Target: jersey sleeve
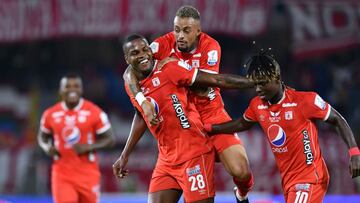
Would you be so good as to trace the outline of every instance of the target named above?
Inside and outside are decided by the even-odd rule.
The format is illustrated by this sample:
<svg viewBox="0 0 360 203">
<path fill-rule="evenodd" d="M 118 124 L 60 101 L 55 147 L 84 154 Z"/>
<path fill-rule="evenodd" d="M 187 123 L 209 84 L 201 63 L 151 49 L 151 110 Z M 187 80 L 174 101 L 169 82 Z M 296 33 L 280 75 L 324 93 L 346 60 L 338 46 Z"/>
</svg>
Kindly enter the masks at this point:
<svg viewBox="0 0 360 203">
<path fill-rule="evenodd" d="M 202 53 L 200 63 L 200 67 L 199 69 L 206 72 L 215 74 L 219 73 L 219 67 L 221 56 L 221 50 L 220 46 L 217 41 L 213 40 L 214 41 L 209 41 L 208 45 L 202 51 Z"/>
<path fill-rule="evenodd" d="M 255 106 L 253 101 L 251 101 L 249 106 L 248 107 L 245 111 L 243 115 L 243 117 L 246 121 L 251 122 L 257 122 L 257 118 L 256 113 L 254 109 L 254 105 Z"/>
<path fill-rule="evenodd" d="M 194 82 L 196 78 L 198 71 L 198 69 L 191 66 L 185 62 L 183 61 L 172 61 L 174 62 L 169 62 L 164 66 L 168 66 L 164 71 L 166 72 L 167 76 L 175 85 L 184 86 L 191 86 Z"/>
<path fill-rule="evenodd" d="M 105 132 L 111 128 L 111 126 L 110 122 L 106 113 L 99 108 L 100 107 L 95 106 L 92 110 L 93 115 L 94 113 L 95 119 L 95 130 L 97 135 L 101 134 Z"/>
<path fill-rule="evenodd" d="M 331 108 L 330 104 L 329 104 L 322 99 L 317 93 L 313 92 L 308 92 L 303 96 L 303 100 L 301 108 L 303 113 L 304 117 L 308 119 L 316 119 L 327 120 L 330 114 Z"/>
<path fill-rule="evenodd" d="M 50 120 L 51 116 L 49 110 L 46 110 L 42 115 L 40 122 L 40 129 L 43 133 L 50 134 L 52 133 L 52 130 L 50 124 Z"/>
<path fill-rule="evenodd" d="M 169 36 L 170 33 L 167 34 L 162 36 L 154 40 L 150 45 L 150 47 L 153 53 L 153 58 L 159 60 L 161 60 L 169 56 L 170 53 L 172 48 L 171 45 L 171 40 Z"/>
</svg>

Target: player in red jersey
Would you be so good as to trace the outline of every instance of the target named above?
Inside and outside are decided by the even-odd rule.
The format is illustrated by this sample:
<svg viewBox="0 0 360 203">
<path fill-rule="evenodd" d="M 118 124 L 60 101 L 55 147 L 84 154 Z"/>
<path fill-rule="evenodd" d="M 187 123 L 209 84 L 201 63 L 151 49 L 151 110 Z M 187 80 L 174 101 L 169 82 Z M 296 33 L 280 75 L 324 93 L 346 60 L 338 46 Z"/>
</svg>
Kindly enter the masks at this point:
<svg viewBox="0 0 360 203">
<path fill-rule="evenodd" d="M 258 96 L 252 99 L 249 106 L 245 112 L 244 117 L 239 119 L 220 124 L 212 125 L 205 124 L 206 129 L 212 133 L 227 133 L 244 131 L 252 127 L 255 122 L 259 123 L 265 133 L 273 153 L 282 178 L 282 185 L 286 202 L 289 203 L 317 203 L 321 202 L 327 190 L 329 182 L 329 174 L 319 146 L 317 130 L 315 124 L 315 120 L 323 120 L 337 128 L 341 136 L 350 149 L 350 170 L 352 177 L 356 177 L 360 175 L 360 153 L 351 130 L 344 118 L 315 92 L 307 92 L 297 91 L 284 85 L 280 77 L 280 66 L 270 54 L 262 51 L 258 54 L 253 56 L 247 64 L 248 70 L 248 76 L 255 81 L 255 88 Z M 268 82 L 257 82 L 258 80 L 266 81 Z"/>
<path fill-rule="evenodd" d="M 99 202 L 100 188 L 100 173 L 97 162 L 96 150 L 112 146 L 114 142 L 110 123 L 106 114 L 97 106 L 91 102 L 82 98 L 82 82 L 80 77 L 73 74 L 69 74 L 61 79 L 59 92 L 62 100 L 46 110 L 42 116 L 38 138 L 38 143 L 45 153 L 53 158 L 51 178 L 52 191 L 54 202 L 59 203 L 77 202 L 80 203 L 94 203 Z"/>
<path fill-rule="evenodd" d="M 123 47 L 126 61 L 131 67 L 136 76 L 140 81 L 140 86 L 148 100 L 155 106 L 159 123 L 156 125 L 147 124 L 151 132 L 157 140 L 159 153 L 157 162 L 152 177 L 149 190 L 149 202 L 177 202 L 183 190 L 185 202 L 213 202 L 213 198 L 215 194 L 213 179 L 214 152 L 212 144 L 203 130 L 203 125 L 199 115 L 194 106 L 189 103 L 188 98 L 188 87 L 192 85 L 219 86 L 226 88 L 234 88 L 239 89 L 252 87 L 253 83 L 244 77 L 232 75 L 210 74 L 199 70 L 182 61 L 171 61 L 164 64 L 162 69 L 158 69 L 159 65 L 157 61 L 153 59 L 153 55 L 149 45 L 144 37 L 138 35 L 131 35 L 125 41 Z M 137 142 L 137 138 L 133 139 L 131 132 L 129 138 L 122 154 L 114 164 L 114 175 L 121 178 L 127 175 L 128 171 L 124 170 L 123 166 L 128 161 L 123 158 L 124 151 L 130 152 Z M 130 91 L 128 87 L 126 87 L 127 92 L 133 104 L 137 109 L 144 116 L 142 109 Z M 140 116 L 136 114 L 133 123 Z M 131 131 L 135 129 L 133 124 Z"/>
<path fill-rule="evenodd" d="M 218 74 L 221 55 L 221 51 L 219 43 L 201 30 L 200 21 L 200 14 L 196 9 L 190 6 L 183 6 L 177 12 L 174 21 L 174 31 L 164 35 L 158 38 L 150 45 L 154 54 L 154 58 L 161 60 L 167 57 L 172 57 L 177 58 L 204 72 Z M 247 202 L 247 194 L 253 185 L 253 180 L 246 152 L 241 141 L 236 134 L 229 136 L 224 134 L 212 137 L 210 139 L 214 146 L 218 157 L 223 164 L 228 173 L 232 175 L 236 186 L 235 190 L 240 189 L 237 193 L 237 199 L 244 200 L 240 202 Z M 192 87 L 189 98 L 199 112 L 203 123 L 217 123 L 232 120 L 226 111 L 225 111 L 219 88 L 196 87 Z M 124 78 L 133 95 L 140 95 L 141 92 L 138 86 L 138 80 L 129 69 L 125 73 Z M 151 109 L 152 105 L 146 106 L 149 104 L 146 100 L 142 105 L 146 117 L 152 124 L 156 124 L 156 114 L 148 110 Z M 146 128 L 145 121 L 140 120 L 136 123 L 138 131 L 133 132 L 142 134 Z"/>
</svg>

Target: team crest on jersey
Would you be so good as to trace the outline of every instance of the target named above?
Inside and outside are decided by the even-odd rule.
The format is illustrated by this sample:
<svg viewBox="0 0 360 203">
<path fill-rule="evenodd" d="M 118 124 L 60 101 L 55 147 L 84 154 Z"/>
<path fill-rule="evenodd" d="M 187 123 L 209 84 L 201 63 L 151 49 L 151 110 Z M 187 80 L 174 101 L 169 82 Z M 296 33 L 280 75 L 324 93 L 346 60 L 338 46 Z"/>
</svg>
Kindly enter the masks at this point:
<svg viewBox="0 0 360 203">
<path fill-rule="evenodd" d="M 270 126 L 267 131 L 268 137 L 272 145 L 279 147 L 283 146 L 286 140 L 286 135 L 285 131 L 278 125 L 274 124 Z"/>
<path fill-rule="evenodd" d="M 218 52 L 216 50 L 213 50 L 209 51 L 207 55 L 208 55 L 208 57 L 207 64 L 211 66 L 216 65 L 216 64 L 218 61 Z"/>
<path fill-rule="evenodd" d="M 280 115 L 281 111 L 276 112 L 270 111 L 270 117 L 269 118 L 270 122 L 279 122 L 281 119 Z"/>
<path fill-rule="evenodd" d="M 158 77 L 156 77 L 152 79 L 152 83 L 154 87 L 156 87 L 160 85 L 160 81 Z"/>
<path fill-rule="evenodd" d="M 200 67 L 200 63 L 199 60 L 192 60 L 192 67 L 199 68 Z"/>
<path fill-rule="evenodd" d="M 65 148 L 69 148 L 73 145 L 79 142 L 81 136 L 80 134 L 80 130 L 75 126 L 67 126 L 63 128 L 62 133 L 62 137 L 65 142 Z"/>
<path fill-rule="evenodd" d="M 293 111 L 286 111 L 285 114 L 285 120 L 292 120 L 293 118 Z"/>
</svg>

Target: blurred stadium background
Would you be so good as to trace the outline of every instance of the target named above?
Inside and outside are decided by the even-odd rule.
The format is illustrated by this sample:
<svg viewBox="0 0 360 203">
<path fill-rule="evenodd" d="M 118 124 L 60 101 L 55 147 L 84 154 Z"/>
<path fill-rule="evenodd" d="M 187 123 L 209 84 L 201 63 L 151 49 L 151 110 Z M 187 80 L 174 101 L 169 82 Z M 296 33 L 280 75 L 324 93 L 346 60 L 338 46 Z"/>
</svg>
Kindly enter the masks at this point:
<svg viewBox="0 0 360 203">
<path fill-rule="evenodd" d="M 172 30 L 173 18 L 177 9 L 182 5 L 189 4 L 199 9 L 202 19 L 202 29 L 218 40 L 222 48 L 221 73 L 245 74 L 243 66 L 248 55 L 255 53 L 250 41 L 256 40 L 259 46 L 266 48 L 271 47 L 282 68 L 282 75 L 285 82 L 296 89 L 316 91 L 346 117 L 353 130 L 359 144 L 360 125 L 360 1 L 354 0 L 175 0 L 0 0 L 0 202 L 51 202 L 49 176 L 51 162 L 36 144 L 36 136 L 42 111 L 57 101 L 58 84 L 62 75 L 70 71 L 79 72 L 84 80 L 85 96 L 100 106 L 109 114 L 116 136 L 116 148 L 100 153 L 100 162 L 102 173 L 102 202 L 146 202 L 146 193 L 153 166 L 156 160 L 157 147 L 153 137 L 149 134 L 143 138 L 130 158 L 129 166 L 131 173 L 129 177 L 121 181 L 116 180 L 112 174 L 112 165 L 120 153 L 126 141 L 134 111 L 123 88 L 122 74 L 126 67 L 121 47 L 121 41 L 128 34 L 135 32 L 144 35 L 151 40 Z M 331 181 L 325 202 L 360 202 L 360 179 L 350 179 L 348 171 L 348 161 L 347 148 L 341 139 L 326 125 L 320 125 L 320 139 L 322 150 L 330 171 Z M 255 185 L 250 197 L 256 203 L 283 202 L 279 175 L 272 155 L 260 129 L 255 129 L 242 134 L 255 177 Z M 234 118 L 241 117 L 255 91 L 222 91 L 226 108 Z M 216 169 L 216 184 L 218 195 L 216 202 L 233 202 L 232 191 L 233 184 L 229 176 L 218 163 Z"/>
</svg>

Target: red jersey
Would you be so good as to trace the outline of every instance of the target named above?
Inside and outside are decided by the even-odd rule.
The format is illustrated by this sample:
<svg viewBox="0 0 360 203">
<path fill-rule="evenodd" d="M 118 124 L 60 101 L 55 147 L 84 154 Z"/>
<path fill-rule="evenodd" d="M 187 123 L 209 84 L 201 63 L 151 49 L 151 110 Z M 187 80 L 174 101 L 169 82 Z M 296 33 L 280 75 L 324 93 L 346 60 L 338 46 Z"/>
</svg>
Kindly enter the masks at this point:
<svg viewBox="0 0 360 203">
<path fill-rule="evenodd" d="M 71 146 L 77 143 L 82 144 L 90 144 L 95 142 L 95 135 L 106 132 L 111 126 L 106 114 L 97 106 L 91 102 L 81 98 L 79 104 L 73 109 L 68 109 L 64 102 L 60 102 L 49 108 L 43 113 L 40 128 L 42 132 L 53 135 L 54 144 L 60 155 L 59 159 L 54 161 L 52 168 L 53 172 L 68 178 L 85 180 L 92 176 L 99 177 L 100 174 L 97 163 L 97 158 L 95 153 L 91 153 L 79 156 Z"/>
<path fill-rule="evenodd" d="M 151 132 L 158 142 L 159 155 L 158 160 L 165 164 L 176 165 L 211 151 L 212 145 L 208 142 L 207 135 L 204 133 L 203 126 L 198 113 L 193 106 L 188 104 L 187 91 L 187 87 L 193 83 L 196 77 L 198 69 L 192 67 L 181 61 L 168 62 L 161 70 L 156 70 L 156 63 L 151 74 L 139 83 L 143 93 L 154 105 L 160 122 L 156 125 L 148 126 Z M 131 99 L 134 106 L 142 113 L 142 109 L 138 104 L 125 84 L 127 93 Z"/>
<path fill-rule="evenodd" d="M 170 56 L 174 56 L 196 68 L 209 73 L 218 74 L 221 54 L 221 49 L 219 43 L 214 39 L 205 33 L 201 32 L 199 38 L 198 46 L 194 50 L 189 53 L 185 53 L 178 50 L 176 45 L 176 41 L 173 31 L 156 39 L 150 46 L 154 55 L 154 58 L 160 60 Z M 224 122 L 223 117 L 219 117 L 214 116 L 213 110 L 223 109 L 224 105 L 221 97 L 219 88 L 211 88 L 209 92 L 207 97 L 201 97 L 194 94 L 190 94 L 190 99 L 195 105 L 200 114 L 201 118 L 204 123 L 209 123 Z M 230 118 L 226 119 L 230 121 Z"/>
<path fill-rule="evenodd" d="M 271 104 L 256 97 L 251 102 L 244 114 L 244 118 L 249 121 L 255 121 L 259 123 L 266 134 L 277 164 L 281 174 L 283 188 L 285 193 L 292 185 L 299 183 L 320 183 L 328 181 L 329 177 L 327 168 L 321 153 L 318 141 L 318 135 L 315 123 L 315 119 L 319 119 L 326 120 L 330 114 L 331 106 L 323 100 L 320 96 L 313 92 L 302 92 L 287 88 L 285 88 L 283 98 L 276 104 Z"/>
</svg>

